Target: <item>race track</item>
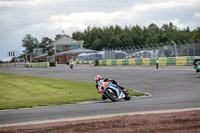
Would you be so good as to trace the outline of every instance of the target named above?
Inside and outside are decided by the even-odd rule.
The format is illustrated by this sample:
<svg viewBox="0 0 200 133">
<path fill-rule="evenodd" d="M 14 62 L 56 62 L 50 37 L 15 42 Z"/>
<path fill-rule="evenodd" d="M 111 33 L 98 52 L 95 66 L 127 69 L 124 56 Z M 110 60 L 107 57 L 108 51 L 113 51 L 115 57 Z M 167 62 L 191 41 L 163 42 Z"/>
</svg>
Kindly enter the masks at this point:
<svg viewBox="0 0 200 133">
<path fill-rule="evenodd" d="M 192 108 L 196 108 L 200 107 L 200 73 L 196 73 L 192 66 L 161 66 L 158 70 L 153 66 L 101 66 L 95 67 L 91 65 L 75 65 L 74 69 L 70 69 L 65 65 L 61 65 L 55 68 L 24 68 L 20 67 L 14 68 L 0 68 L 0 72 L 21 74 L 22 75 L 26 75 L 56 78 L 79 81 L 94 82 L 94 77 L 99 74 L 103 77 L 109 77 L 116 80 L 123 86 L 128 89 L 132 89 L 135 91 L 145 92 L 151 94 L 151 96 L 145 97 L 132 98 L 130 101 L 111 102 L 105 101 L 95 102 L 80 104 L 49 106 L 44 107 L 27 109 L 9 110 L 0 111 L 0 125 L 10 124 L 34 121 L 60 119 L 93 116 L 109 114 L 126 113 L 132 112 L 151 111 L 156 110 L 177 109 Z"/>
</svg>

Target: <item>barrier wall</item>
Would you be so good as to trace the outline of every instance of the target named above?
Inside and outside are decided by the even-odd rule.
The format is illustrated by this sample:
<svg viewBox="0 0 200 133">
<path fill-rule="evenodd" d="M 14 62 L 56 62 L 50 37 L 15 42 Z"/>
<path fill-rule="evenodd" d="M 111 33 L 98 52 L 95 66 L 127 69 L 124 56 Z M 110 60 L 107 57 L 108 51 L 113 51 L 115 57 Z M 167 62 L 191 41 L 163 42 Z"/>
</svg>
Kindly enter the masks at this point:
<svg viewBox="0 0 200 133">
<path fill-rule="evenodd" d="M 30 67 L 50 67 L 50 63 L 48 62 L 37 62 L 33 63 L 30 63 Z"/>
<path fill-rule="evenodd" d="M 74 61 L 74 64 L 94 64 L 96 62 L 94 61 Z"/>
<path fill-rule="evenodd" d="M 102 66 L 106 66 L 121 65 L 145 65 L 147 66 L 152 65 L 156 65 L 157 59 L 158 58 L 142 58 L 138 59 L 122 59 L 106 60 L 98 60 L 98 65 Z M 192 56 L 186 56 L 182 57 L 160 57 L 159 60 L 159 65 L 164 65 L 162 66 L 171 65 L 176 65 L 180 66 L 193 65 L 194 57 Z M 94 61 L 78 61 L 75 63 L 80 64 L 93 64 L 96 62 Z M 200 56 L 198 56 L 199 57 L 200 59 Z"/>
</svg>

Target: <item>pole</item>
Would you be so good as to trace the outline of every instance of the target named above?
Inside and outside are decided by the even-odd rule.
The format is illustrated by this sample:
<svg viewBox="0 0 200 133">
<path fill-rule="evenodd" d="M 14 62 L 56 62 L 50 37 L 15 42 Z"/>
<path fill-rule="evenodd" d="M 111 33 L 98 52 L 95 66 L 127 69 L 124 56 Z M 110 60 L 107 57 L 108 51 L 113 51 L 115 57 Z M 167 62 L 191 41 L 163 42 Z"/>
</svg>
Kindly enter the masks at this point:
<svg viewBox="0 0 200 133">
<path fill-rule="evenodd" d="M 195 50 L 195 43 L 193 41 L 193 51 L 194 57 L 196 55 Z"/>
<path fill-rule="evenodd" d="M 14 55 L 15 59 L 15 68 L 16 66 L 16 60 L 17 54 L 16 56 L 17 52 L 16 50 Z"/>
<path fill-rule="evenodd" d="M 170 41 L 174 44 L 175 56 L 178 57 L 178 53 L 176 43 L 174 41 Z"/>
<path fill-rule="evenodd" d="M 56 46 L 54 42 L 54 53 L 56 56 Z"/>
</svg>

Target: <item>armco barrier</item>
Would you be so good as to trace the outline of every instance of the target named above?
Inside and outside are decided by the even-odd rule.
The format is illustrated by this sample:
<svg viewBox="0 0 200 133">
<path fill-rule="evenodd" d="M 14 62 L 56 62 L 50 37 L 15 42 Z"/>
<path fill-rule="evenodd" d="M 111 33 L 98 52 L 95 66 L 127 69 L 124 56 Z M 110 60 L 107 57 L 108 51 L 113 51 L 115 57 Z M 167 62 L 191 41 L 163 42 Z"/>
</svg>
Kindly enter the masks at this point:
<svg viewBox="0 0 200 133">
<path fill-rule="evenodd" d="M 101 66 L 105 66 L 122 65 L 145 65 L 147 66 L 152 65 L 156 65 L 157 61 L 157 58 L 142 58 L 138 59 L 117 59 L 109 60 L 111 59 L 107 60 L 98 60 L 98 65 Z M 189 65 L 193 65 L 194 57 L 192 56 L 186 56 L 182 57 L 160 57 L 159 60 L 159 65 L 165 66 L 168 65 L 175 65 L 182 66 Z M 77 61 L 77 64 L 94 64 L 95 61 L 83 61 L 85 62 L 81 61 Z M 199 57 L 200 59 L 200 56 L 198 56 Z"/>
<path fill-rule="evenodd" d="M 37 62 L 33 63 L 30 63 L 30 67 L 50 67 L 50 63 L 48 62 Z"/>
</svg>

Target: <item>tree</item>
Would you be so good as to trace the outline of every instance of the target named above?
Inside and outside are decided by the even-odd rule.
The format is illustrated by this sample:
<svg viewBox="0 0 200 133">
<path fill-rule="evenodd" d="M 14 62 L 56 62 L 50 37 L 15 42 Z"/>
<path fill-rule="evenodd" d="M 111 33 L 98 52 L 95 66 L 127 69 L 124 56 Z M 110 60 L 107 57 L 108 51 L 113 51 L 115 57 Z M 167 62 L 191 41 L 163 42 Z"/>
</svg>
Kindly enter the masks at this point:
<svg viewBox="0 0 200 133">
<path fill-rule="evenodd" d="M 101 39 L 97 38 L 93 41 L 92 45 L 92 49 L 97 50 L 102 50 L 102 44 Z"/>
<path fill-rule="evenodd" d="M 10 62 L 15 62 L 17 58 L 15 57 L 13 57 Z"/>
<path fill-rule="evenodd" d="M 144 37 L 144 36 L 148 37 L 146 34 L 148 33 L 148 29 L 144 29 L 145 30 L 147 31 L 143 31 L 143 30 L 142 28 L 137 25 L 135 26 L 133 26 L 131 30 L 131 34 L 130 32 L 133 43 L 133 45 L 136 46 L 144 45 L 145 38 Z"/>
<path fill-rule="evenodd" d="M 72 38 L 76 40 L 84 40 L 84 33 L 79 32 L 78 30 L 76 33 L 75 31 L 72 35 Z"/>
<path fill-rule="evenodd" d="M 114 27 L 114 31 L 115 35 L 123 33 L 122 32 L 122 30 L 120 26 L 117 25 Z"/>
<path fill-rule="evenodd" d="M 84 44 L 83 47 L 91 49 L 98 50 L 117 47 L 136 46 L 140 47 L 147 46 L 151 44 L 151 46 L 156 44 L 174 41 L 176 42 L 181 41 L 185 42 L 184 41 L 184 40 L 189 41 L 192 39 L 194 41 L 198 41 L 200 34 L 200 27 L 193 31 L 190 31 L 189 27 L 184 28 L 183 30 L 179 30 L 174 24 L 170 22 L 171 23 L 165 24 L 160 28 L 155 24 L 151 24 L 147 27 L 143 26 L 142 29 L 139 25 L 133 26 L 125 26 L 125 28 L 122 28 L 118 25 L 112 26 L 114 25 L 104 27 L 102 28 L 96 27 L 92 27 L 92 29 L 89 25 L 84 31 L 85 32 L 77 32 L 73 33 L 73 38 L 79 40 L 84 40 Z"/>
<path fill-rule="evenodd" d="M 91 48 L 91 44 L 92 45 L 89 39 L 90 38 L 91 30 L 90 26 L 88 26 L 84 31 L 84 43 L 83 47 L 87 48 Z"/>
<path fill-rule="evenodd" d="M 130 34 L 129 34 L 125 32 L 124 32 L 120 35 L 120 39 L 122 43 L 122 47 L 131 46 L 133 45 L 133 42 L 131 37 Z"/>
<path fill-rule="evenodd" d="M 199 41 L 200 37 L 200 27 L 196 27 L 198 28 L 196 29 L 192 32 L 192 38 L 195 42 L 199 42 L 200 40 Z"/>
<path fill-rule="evenodd" d="M 110 44 L 109 42 L 108 48 L 112 48 L 111 49 L 115 47 L 122 47 L 123 45 L 123 44 L 120 38 L 120 35 L 116 35 L 110 39 Z"/>
<path fill-rule="evenodd" d="M 48 50 L 47 45 L 52 43 L 52 39 L 51 39 L 47 37 L 43 37 L 41 43 L 39 44 L 39 48 L 43 48 L 43 52 L 47 50 L 47 48 Z"/>
<path fill-rule="evenodd" d="M 107 48 L 109 44 L 111 39 L 114 35 L 113 28 L 109 27 L 108 29 L 108 27 L 104 27 L 102 33 L 102 38 L 101 36 L 102 44 L 102 48 L 100 49 Z"/>
<path fill-rule="evenodd" d="M 64 33 L 64 35 L 58 34 L 55 36 L 55 40 L 57 40 L 63 36 L 71 37 L 69 35 L 65 35 Z"/>
<path fill-rule="evenodd" d="M 39 47 L 39 46 L 37 38 L 32 37 L 30 34 L 28 34 L 23 38 L 22 43 L 22 45 L 25 49 L 23 52 L 28 55 L 30 55 L 33 51 L 33 49 Z"/>
</svg>

